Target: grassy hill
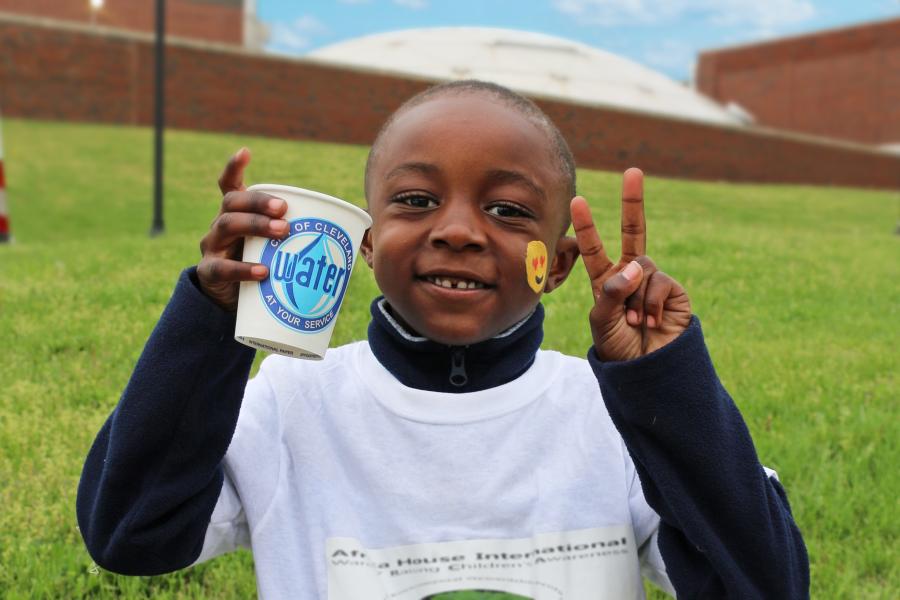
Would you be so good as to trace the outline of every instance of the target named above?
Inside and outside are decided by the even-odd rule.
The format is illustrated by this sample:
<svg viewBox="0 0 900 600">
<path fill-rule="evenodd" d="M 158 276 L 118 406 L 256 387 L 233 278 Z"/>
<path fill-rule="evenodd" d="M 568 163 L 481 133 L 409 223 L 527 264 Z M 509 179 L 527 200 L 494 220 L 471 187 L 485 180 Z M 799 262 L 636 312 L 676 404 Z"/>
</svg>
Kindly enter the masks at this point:
<svg viewBox="0 0 900 600">
<path fill-rule="evenodd" d="M 15 244 L 0 247 L 0 595 L 9 598 L 153 597 L 158 598 L 243 598 L 256 593 L 250 554 L 237 553 L 177 574 L 150 578 L 128 578 L 97 570 L 82 545 L 73 509 L 81 464 L 95 434 L 115 404 L 148 335 L 165 304 L 180 270 L 199 259 L 198 243 L 215 214 L 220 200 L 215 181 L 227 157 L 242 144 L 254 151 L 248 182 L 278 182 L 316 189 L 361 204 L 365 148 L 170 131 L 166 139 L 166 235 L 149 239 L 152 188 L 151 132 L 146 129 L 11 120 L 4 123 L 8 193 Z M 898 193 L 829 188 L 685 182 L 651 177 L 646 187 L 650 255 L 689 290 L 720 376 L 745 416 L 763 463 L 779 471 L 811 554 L 814 598 L 889 598 L 900 588 L 897 562 L 898 350 L 900 343 L 900 238 L 892 234 L 900 211 Z M 583 356 L 591 341 L 586 319 L 591 296 L 580 266 L 565 286 L 547 297 L 545 347 Z M 618 248 L 619 174 L 579 171 L 580 192 L 590 199 L 607 248 Z M 364 337 L 369 299 L 378 291 L 365 265 L 355 271 L 334 338 L 335 345 Z"/>
</svg>

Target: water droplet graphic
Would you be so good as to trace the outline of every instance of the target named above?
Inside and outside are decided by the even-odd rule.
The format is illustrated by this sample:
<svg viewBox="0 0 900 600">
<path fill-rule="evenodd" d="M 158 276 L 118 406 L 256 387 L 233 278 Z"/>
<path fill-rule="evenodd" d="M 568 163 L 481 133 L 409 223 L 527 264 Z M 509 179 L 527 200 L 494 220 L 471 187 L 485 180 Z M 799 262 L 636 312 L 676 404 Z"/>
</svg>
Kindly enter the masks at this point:
<svg viewBox="0 0 900 600">
<path fill-rule="evenodd" d="M 343 256 L 338 248 L 333 248 L 335 242 L 322 233 L 297 236 L 288 247 L 281 248 L 273 261 L 273 274 L 280 283 L 276 288 L 282 301 L 307 318 L 314 318 L 325 314 L 333 307 L 339 297 L 338 288 L 344 284 L 343 280 L 335 278 L 342 268 Z"/>
</svg>

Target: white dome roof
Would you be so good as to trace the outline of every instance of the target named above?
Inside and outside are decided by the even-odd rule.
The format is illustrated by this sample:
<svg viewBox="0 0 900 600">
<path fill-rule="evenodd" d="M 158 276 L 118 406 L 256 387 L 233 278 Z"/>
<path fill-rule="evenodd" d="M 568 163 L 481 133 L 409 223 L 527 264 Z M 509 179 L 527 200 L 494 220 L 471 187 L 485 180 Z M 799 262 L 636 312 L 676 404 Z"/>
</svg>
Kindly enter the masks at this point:
<svg viewBox="0 0 900 600">
<path fill-rule="evenodd" d="M 706 122 L 739 125 L 743 120 L 708 98 L 661 74 L 620 56 L 577 42 L 543 34 L 514 30 L 474 27 L 441 27 L 395 31 L 365 36 L 338 43 L 312 51 L 307 56 L 325 62 L 439 80 L 478 79 L 495 82 L 525 94 L 592 104 L 597 104 Z"/>
</svg>

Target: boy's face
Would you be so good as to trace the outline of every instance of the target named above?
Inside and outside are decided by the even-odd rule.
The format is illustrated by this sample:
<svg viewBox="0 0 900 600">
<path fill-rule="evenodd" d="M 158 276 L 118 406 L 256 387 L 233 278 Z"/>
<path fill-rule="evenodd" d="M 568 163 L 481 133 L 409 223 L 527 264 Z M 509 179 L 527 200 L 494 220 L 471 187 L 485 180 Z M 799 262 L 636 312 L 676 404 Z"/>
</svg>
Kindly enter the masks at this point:
<svg viewBox="0 0 900 600">
<path fill-rule="evenodd" d="M 401 321 L 418 334 L 448 345 L 466 345 L 492 337 L 529 315 L 541 296 L 529 284 L 526 257 L 529 242 L 542 242 L 547 248 L 547 268 L 540 264 L 546 292 L 563 283 L 578 253 L 573 239 L 561 236 L 567 220 L 567 188 L 546 132 L 515 110 L 482 95 L 443 95 L 402 112 L 384 135 L 369 174 L 368 201 L 373 224 L 362 246 L 380 289 Z"/>
</svg>

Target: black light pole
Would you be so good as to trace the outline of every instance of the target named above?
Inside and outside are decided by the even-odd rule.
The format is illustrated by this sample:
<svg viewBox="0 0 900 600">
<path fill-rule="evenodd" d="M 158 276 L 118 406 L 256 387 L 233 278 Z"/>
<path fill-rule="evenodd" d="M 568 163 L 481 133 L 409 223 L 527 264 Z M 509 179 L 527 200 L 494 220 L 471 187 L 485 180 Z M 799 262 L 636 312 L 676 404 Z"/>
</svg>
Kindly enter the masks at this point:
<svg viewBox="0 0 900 600">
<path fill-rule="evenodd" d="M 156 0 L 156 29 L 155 52 L 155 130 L 154 141 L 155 145 L 154 160 L 154 207 L 153 222 L 150 232 L 151 237 L 164 233 L 163 210 L 163 152 L 165 64 L 165 0 Z"/>
</svg>

